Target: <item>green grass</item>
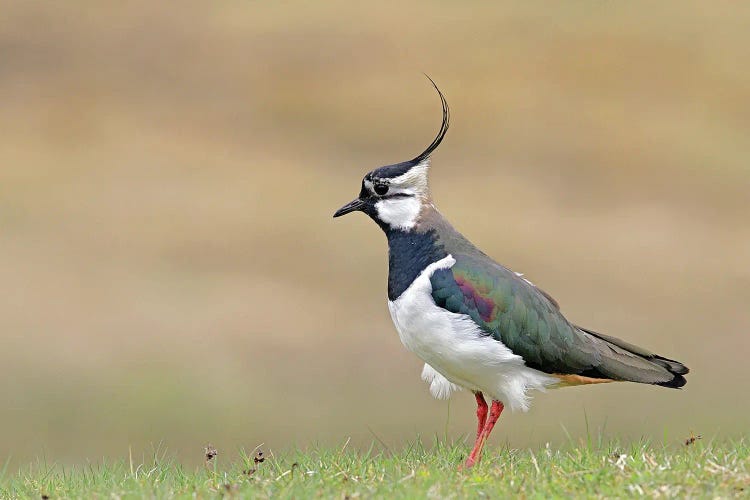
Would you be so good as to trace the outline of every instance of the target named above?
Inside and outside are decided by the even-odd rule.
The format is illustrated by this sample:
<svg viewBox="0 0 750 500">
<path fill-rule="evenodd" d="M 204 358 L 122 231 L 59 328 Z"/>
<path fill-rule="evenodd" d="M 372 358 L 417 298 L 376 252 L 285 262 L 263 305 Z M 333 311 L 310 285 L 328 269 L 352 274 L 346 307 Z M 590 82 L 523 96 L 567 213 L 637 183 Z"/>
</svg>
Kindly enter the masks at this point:
<svg viewBox="0 0 750 500">
<path fill-rule="evenodd" d="M 717 498 L 742 496 L 750 493 L 750 447 L 745 441 L 714 443 L 698 441 L 691 445 L 658 446 L 646 443 L 567 446 L 562 449 L 511 450 L 489 447 L 483 462 L 468 473 L 457 469 L 468 448 L 463 443 L 448 445 L 437 440 L 429 449 L 418 442 L 399 452 L 369 450 L 358 452 L 346 448 L 290 452 L 279 456 L 267 456 L 261 464 L 254 461 L 255 451 L 238 453 L 234 459 L 223 453 L 203 466 L 191 471 L 160 453 L 141 464 L 128 460 L 70 469 L 38 463 L 13 475 L 0 471 L 0 498 L 92 498 L 172 498 L 260 497 L 331 498 L 382 497 L 387 498 L 505 497 L 516 496 L 531 498 L 566 497 L 628 497 L 632 496 Z"/>
</svg>

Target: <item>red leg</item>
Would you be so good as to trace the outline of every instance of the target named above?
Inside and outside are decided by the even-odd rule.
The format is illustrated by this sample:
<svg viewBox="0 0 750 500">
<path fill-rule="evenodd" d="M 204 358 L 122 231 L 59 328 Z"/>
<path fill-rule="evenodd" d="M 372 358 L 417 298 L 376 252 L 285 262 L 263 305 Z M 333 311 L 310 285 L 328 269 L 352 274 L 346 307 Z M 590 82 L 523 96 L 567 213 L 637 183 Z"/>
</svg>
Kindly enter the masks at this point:
<svg viewBox="0 0 750 500">
<path fill-rule="evenodd" d="M 499 401 L 493 400 L 489 413 L 489 415 L 481 432 L 477 439 L 473 449 L 466 461 L 464 466 L 468 469 L 480 461 L 483 447 L 486 441 L 498 420 L 505 406 Z"/>
<path fill-rule="evenodd" d="M 478 440 L 481 435 L 484 428 L 487 417 L 488 411 L 488 406 L 481 392 L 474 392 L 477 404 L 477 417 L 478 423 L 477 434 L 476 439 Z"/>
</svg>

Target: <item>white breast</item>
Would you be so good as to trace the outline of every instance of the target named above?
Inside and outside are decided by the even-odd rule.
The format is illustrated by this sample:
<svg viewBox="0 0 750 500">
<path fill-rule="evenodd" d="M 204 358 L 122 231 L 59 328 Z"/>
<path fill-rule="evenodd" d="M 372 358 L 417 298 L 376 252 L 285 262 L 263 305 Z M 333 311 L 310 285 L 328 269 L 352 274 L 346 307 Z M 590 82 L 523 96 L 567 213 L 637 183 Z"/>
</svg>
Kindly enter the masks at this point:
<svg viewBox="0 0 750 500">
<path fill-rule="evenodd" d="M 428 365 L 423 372 L 423 377 L 429 384 L 434 397 L 446 397 L 458 386 L 474 391 L 480 391 L 493 399 L 501 401 L 509 408 L 527 410 L 529 405 L 528 389 L 544 390 L 546 386 L 558 383 L 558 379 L 537 370 L 527 367 L 522 359 L 503 344 L 483 332 L 468 315 L 453 313 L 437 306 L 432 297 L 430 278 L 436 270 L 450 268 L 455 264 L 455 259 L 450 255 L 426 267 L 404 293 L 394 301 L 389 301 L 389 309 L 402 343 Z"/>
</svg>

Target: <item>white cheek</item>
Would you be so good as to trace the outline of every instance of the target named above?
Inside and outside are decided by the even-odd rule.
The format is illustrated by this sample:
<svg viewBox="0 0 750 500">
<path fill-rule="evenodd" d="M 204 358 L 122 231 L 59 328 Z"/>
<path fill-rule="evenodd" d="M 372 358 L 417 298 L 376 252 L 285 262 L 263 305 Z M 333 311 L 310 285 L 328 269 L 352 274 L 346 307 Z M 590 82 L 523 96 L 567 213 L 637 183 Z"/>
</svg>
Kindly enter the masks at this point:
<svg viewBox="0 0 750 500">
<path fill-rule="evenodd" d="M 409 197 L 407 198 L 395 198 L 382 200 L 378 201 L 375 205 L 379 218 L 393 228 L 398 229 L 411 229 L 416 224 L 421 207 L 420 200 L 416 197 Z"/>
</svg>

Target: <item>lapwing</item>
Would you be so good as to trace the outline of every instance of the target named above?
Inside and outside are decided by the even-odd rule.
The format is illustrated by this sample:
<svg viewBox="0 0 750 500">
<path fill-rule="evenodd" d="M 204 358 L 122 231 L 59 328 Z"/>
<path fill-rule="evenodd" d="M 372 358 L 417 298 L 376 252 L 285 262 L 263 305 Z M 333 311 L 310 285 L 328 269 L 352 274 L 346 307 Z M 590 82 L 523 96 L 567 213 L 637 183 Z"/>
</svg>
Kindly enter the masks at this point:
<svg viewBox="0 0 750 500">
<path fill-rule="evenodd" d="M 527 411 L 530 403 L 529 391 L 568 386 L 625 381 L 679 388 L 685 385 L 688 368 L 681 363 L 619 339 L 575 325 L 564 317 L 556 300 L 523 276 L 497 263 L 456 230 L 435 207 L 428 186 L 430 158 L 448 132 L 450 114 L 447 100 L 431 78 L 442 103 L 442 123 L 435 139 L 426 149 L 412 160 L 375 169 L 364 176 L 358 197 L 335 212 L 334 218 L 356 211 L 366 213 L 386 234 L 389 250 L 388 305 L 393 322 L 404 346 L 425 362 L 422 377 L 435 398 L 446 398 L 462 388 L 472 391 L 476 398 L 478 427 L 475 444 L 464 465 L 469 468 L 480 460 L 483 447 L 504 408 Z M 489 408 L 484 396 L 492 400 Z"/>
</svg>

